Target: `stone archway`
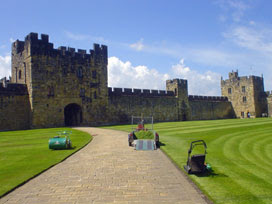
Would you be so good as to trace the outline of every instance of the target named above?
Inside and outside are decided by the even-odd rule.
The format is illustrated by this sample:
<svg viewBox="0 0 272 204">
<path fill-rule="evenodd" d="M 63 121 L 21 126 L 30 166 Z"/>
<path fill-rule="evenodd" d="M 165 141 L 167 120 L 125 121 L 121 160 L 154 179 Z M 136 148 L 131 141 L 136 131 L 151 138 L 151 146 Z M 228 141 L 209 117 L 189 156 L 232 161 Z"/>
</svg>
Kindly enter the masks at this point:
<svg viewBox="0 0 272 204">
<path fill-rule="evenodd" d="M 82 110 L 81 108 L 78 104 L 74 103 L 70 103 L 72 104 L 68 104 L 64 109 L 64 116 L 65 126 L 77 126 L 81 124 L 83 119 L 82 116 Z"/>
</svg>

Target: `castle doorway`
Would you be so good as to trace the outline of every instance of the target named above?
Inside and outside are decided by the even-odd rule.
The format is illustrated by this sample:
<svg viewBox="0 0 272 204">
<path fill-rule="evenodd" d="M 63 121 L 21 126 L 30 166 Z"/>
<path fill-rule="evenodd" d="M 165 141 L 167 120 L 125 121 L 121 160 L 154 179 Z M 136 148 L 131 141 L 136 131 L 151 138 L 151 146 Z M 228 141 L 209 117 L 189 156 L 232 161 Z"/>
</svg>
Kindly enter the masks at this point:
<svg viewBox="0 0 272 204">
<path fill-rule="evenodd" d="M 81 124 L 83 119 L 82 118 L 82 112 L 81 107 L 77 104 L 73 103 L 68 105 L 64 108 L 64 109 L 65 126 L 77 126 Z"/>
</svg>

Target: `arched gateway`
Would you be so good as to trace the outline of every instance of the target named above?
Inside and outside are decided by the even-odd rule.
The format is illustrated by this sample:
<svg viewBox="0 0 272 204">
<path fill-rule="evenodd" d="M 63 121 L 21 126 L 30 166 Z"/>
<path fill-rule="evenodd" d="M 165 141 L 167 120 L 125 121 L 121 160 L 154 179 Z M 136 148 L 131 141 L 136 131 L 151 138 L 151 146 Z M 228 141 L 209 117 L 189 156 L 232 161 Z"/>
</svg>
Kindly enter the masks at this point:
<svg viewBox="0 0 272 204">
<path fill-rule="evenodd" d="M 64 109 L 64 114 L 65 126 L 77 126 L 81 124 L 83 119 L 82 118 L 82 112 L 81 108 L 78 104 L 72 103 L 73 104 L 68 104 Z"/>
</svg>

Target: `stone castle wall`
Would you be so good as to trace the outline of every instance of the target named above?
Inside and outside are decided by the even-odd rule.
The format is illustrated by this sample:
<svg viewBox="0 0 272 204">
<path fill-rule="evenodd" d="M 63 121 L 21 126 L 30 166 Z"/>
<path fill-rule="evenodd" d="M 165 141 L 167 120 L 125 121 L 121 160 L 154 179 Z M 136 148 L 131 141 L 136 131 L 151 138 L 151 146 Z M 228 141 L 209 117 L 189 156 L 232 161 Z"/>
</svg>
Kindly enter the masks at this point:
<svg viewBox="0 0 272 204">
<path fill-rule="evenodd" d="M 196 96 L 188 95 L 188 80 L 176 79 L 166 81 L 166 90 L 160 90 L 109 88 L 108 84 L 107 67 L 108 59 L 107 46 L 94 44 L 93 49 L 89 51 L 71 48 L 62 46 L 57 49 L 49 41 L 48 35 L 42 34 L 40 40 L 37 33 L 31 33 L 22 41 L 16 40 L 12 45 L 12 73 L 11 84 L 0 86 L 0 130 L 67 126 L 112 124 L 129 123 L 132 115 L 139 116 L 153 116 L 155 122 L 162 121 L 171 121 L 217 119 L 240 117 L 243 111 L 245 117 L 248 111 L 254 117 L 258 117 L 265 113 L 272 115 L 272 95 L 264 92 L 263 78 L 254 76 L 246 77 L 239 77 L 237 72 L 230 72 L 228 80 L 221 80 L 222 97 L 208 96 Z"/>
<path fill-rule="evenodd" d="M 109 110 L 111 121 L 114 123 L 131 123 L 131 116 L 140 116 L 142 115 L 148 117 L 153 116 L 154 121 L 158 122 L 159 121 L 174 121 L 178 120 L 178 111 L 177 109 L 178 101 L 173 92 L 171 91 L 165 91 L 151 90 L 143 89 L 145 90 L 137 89 L 133 89 L 135 90 L 124 88 L 126 89 L 118 88 L 109 88 Z"/>
<path fill-rule="evenodd" d="M 272 91 L 268 91 L 267 93 L 266 91 L 267 97 L 267 111 L 268 117 L 272 117 Z"/>
<path fill-rule="evenodd" d="M 222 96 L 226 96 L 232 103 L 236 116 L 239 118 L 247 117 L 247 113 L 250 113 L 251 117 L 261 117 L 263 113 L 267 113 L 267 105 L 266 98 L 264 90 L 263 79 L 264 78 L 256 76 L 252 76 L 246 77 L 248 76 L 240 77 L 238 76 L 238 72 L 230 72 L 229 75 L 229 79 L 225 80 L 221 80 L 221 88 Z"/>
<path fill-rule="evenodd" d="M 53 127 L 65 125 L 65 109 L 68 104 L 77 104 L 80 108 L 79 124 L 85 125 L 106 120 L 103 116 L 102 112 L 106 112 L 108 91 L 107 86 L 107 47 L 102 45 L 94 44 L 94 47 L 89 54 L 84 50 L 78 49 L 77 51 L 73 48 L 60 47 L 54 50 L 52 43 L 49 43 L 47 35 L 41 35 L 41 40 L 36 33 L 30 33 L 25 39 L 25 41 L 17 41 L 13 44 L 12 71 L 12 76 L 13 82 L 24 83 L 28 85 L 29 98 L 32 110 L 32 116 L 31 127 Z M 21 74 L 19 79 L 19 71 Z"/>
<path fill-rule="evenodd" d="M 140 89 L 135 89 L 109 88 L 109 109 L 112 121 L 118 123 L 130 123 L 131 117 L 132 115 L 137 116 L 141 116 L 142 114 L 145 116 L 153 116 L 154 122 L 165 121 L 180 121 L 180 118 L 183 119 L 184 110 L 179 110 L 180 101 L 177 95 L 178 90 L 176 93 L 173 91 L 156 90 Z M 197 96 L 189 96 L 188 103 L 188 108 L 191 115 L 186 115 L 186 120 L 199 120 L 231 118 L 235 117 L 233 109 L 231 104 L 226 97 Z M 184 100 L 182 97 L 182 101 Z"/>
<path fill-rule="evenodd" d="M 191 120 L 206 120 L 221 119 L 234 118 L 235 116 L 231 102 L 229 102 L 227 97 L 205 96 L 191 96 L 190 94 L 189 99 L 190 106 L 191 112 Z"/>
<path fill-rule="evenodd" d="M 0 130 L 9 130 L 26 129 L 30 128 L 30 105 L 27 92 L 27 88 L 26 85 L 20 84 L 7 84 L 7 88 L 2 86 L 4 85 L 0 84 Z"/>
</svg>

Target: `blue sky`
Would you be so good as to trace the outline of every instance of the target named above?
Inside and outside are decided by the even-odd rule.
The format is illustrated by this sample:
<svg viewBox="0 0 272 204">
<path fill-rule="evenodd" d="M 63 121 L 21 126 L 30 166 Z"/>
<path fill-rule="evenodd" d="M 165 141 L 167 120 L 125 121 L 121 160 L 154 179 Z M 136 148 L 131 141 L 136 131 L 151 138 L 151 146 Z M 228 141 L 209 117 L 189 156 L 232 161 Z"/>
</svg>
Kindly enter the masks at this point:
<svg viewBox="0 0 272 204">
<path fill-rule="evenodd" d="M 171 78 L 184 78 L 188 80 L 190 94 L 208 95 L 220 95 L 220 77 L 227 78 L 228 72 L 238 69 L 240 75 L 264 75 L 266 90 L 272 90 L 272 56 L 272 17 L 271 13 L 272 1 L 266 0 L 180 0 L 176 1 L 148 0 L 107 0 L 87 1 L 79 0 L 75 1 L 63 0 L 34 1 L 30 0 L 19 1 L 11 0 L 1 1 L 0 10 L 1 25 L 0 40 L 0 78 L 10 74 L 10 52 L 11 42 L 17 39 L 22 40 L 28 33 L 33 32 L 49 34 L 50 41 L 54 43 L 55 49 L 59 46 L 67 46 L 90 50 L 94 43 L 104 44 L 108 46 L 109 58 L 109 85 L 116 87 L 127 87 L 165 89 L 165 80 Z"/>
</svg>

